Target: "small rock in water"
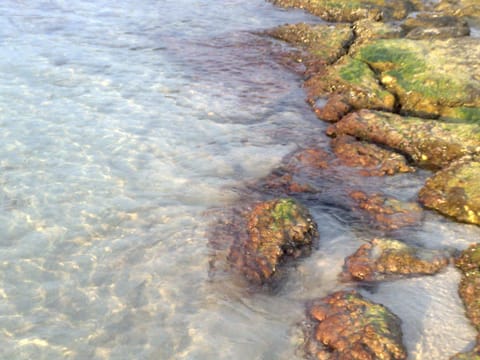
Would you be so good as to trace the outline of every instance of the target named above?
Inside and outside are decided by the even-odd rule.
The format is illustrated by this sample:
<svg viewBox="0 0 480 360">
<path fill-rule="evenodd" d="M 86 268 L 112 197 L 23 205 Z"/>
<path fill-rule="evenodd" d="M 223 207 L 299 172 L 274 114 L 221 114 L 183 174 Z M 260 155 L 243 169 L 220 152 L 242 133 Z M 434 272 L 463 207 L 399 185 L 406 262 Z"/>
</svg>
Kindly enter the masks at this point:
<svg viewBox="0 0 480 360">
<path fill-rule="evenodd" d="M 311 330 L 306 332 L 306 355 L 319 359 L 359 359 L 366 360 L 383 359 L 398 360 L 408 358 L 403 344 L 401 328 L 401 320 L 384 306 L 367 300 L 355 291 L 339 291 L 320 299 L 313 300 L 308 307 L 307 315 L 312 324 Z"/>
<path fill-rule="evenodd" d="M 237 269 L 251 282 L 259 285 L 271 282 L 279 267 L 287 257 L 295 258 L 310 253 L 313 241 L 318 237 L 317 226 L 306 208 L 294 200 L 286 198 L 267 201 L 257 204 L 247 216 L 247 227 L 248 237 L 240 239 L 233 244 L 228 257 L 232 265 Z"/>
<path fill-rule="evenodd" d="M 343 280 L 370 281 L 380 281 L 403 276 L 434 275 L 449 264 L 451 255 L 447 251 L 433 250 L 429 250 L 414 246 L 410 246 L 400 241 L 392 239 L 378 238 L 371 241 L 363 245 L 353 254 L 345 259 L 344 271 L 341 276 Z"/>
<path fill-rule="evenodd" d="M 411 226 L 419 223 L 423 217 L 423 209 L 415 202 L 406 202 L 379 194 L 368 195 L 361 191 L 355 191 L 350 193 L 350 197 L 355 201 L 359 209 L 363 210 L 362 216 L 376 227 L 381 229 L 390 230 L 395 230 L 407 226 Z"/>
</svg>

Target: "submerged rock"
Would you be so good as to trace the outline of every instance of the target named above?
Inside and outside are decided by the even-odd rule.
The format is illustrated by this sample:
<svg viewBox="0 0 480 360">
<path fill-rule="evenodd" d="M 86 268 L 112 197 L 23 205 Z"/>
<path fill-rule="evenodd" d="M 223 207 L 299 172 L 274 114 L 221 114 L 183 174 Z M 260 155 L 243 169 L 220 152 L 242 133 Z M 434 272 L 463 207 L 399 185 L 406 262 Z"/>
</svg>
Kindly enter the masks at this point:
<svg viewBox="0 0 480 360">
<path fill-rule="evenodd" d="M 259 181 L 254 187 L 260 187 L 269 192 L 277 192 L 290 194 L 301 193 L 314 193 L 319 191 L 315 186 L 308 181 L 309 177 L 317 177 L 321 172 L 329 167 L 332 156 L 322 149 L 316 148 L 308 148 L 300 150 L 288 155 L 283 161 L 283 165 L 275 169 L 267 176 Z"/>
<path fill-rule="evenodd" d="M 312 61 L 318 61 L 324 64 L 330 64 L 334 62 L 346 53 L 347 48 L 352 41 L 354 36 L 350 25 L 344 24 L 339 24 L 335 26 L 322 24 L 316 25 L 310 25 L 303 23 L 298 24 L 284 25 L 267 31 L 268 35 L 299 47 L 308 52 L 307 60 Z"/>
<path fill-rule="evenodd" d="M 365 63 L 374 70 L 385 89 L 395 95 L 403 112 L 429 117 L 451 115 L 454 109 L 459 108 L 476 109 L 480 108 L 480 45 L 480 39 L 467 37 L 445 40 L 382 39 L 362 46 L 355 54 L 354 59 Z"/>
<path fill-rule="evenodd" d="M 387 230 L 395 230 L 407 226 L 411 226 L 419 223 L 423 217 L 423 212 L 421 207 L 415 202 L 406 202 L 379 194 L 368 195 L 361 191 L 355 191 L 350 193 L 350 197 L 356 202 L 356 206 L 364 212 L 360 215 L 367 219 L 374 227 Z"/>
<path fill-rule="evenodd" d="M 401 276 L 432 275 L 438 272 L 449 264 L 450 254 L 444 251 L 429 250 L 414 246 L 410 246 L 400 241 L 392 239 L 377 238 L 363 245 L 353 254 L 345 259 L 344 270 L 342 274 L 342 280 L 373 281 L 378 281 Z"/>
<path fill-rule="evenodd" d="M 358 141 L 354 137 L 343 135 L 332 139 L 331 145 L 334 152 L 343 164 L 354 167 L 361 167 L 361 175 L 373 176 L 393 175 L 397 173 L 413 172 L 415 169 L 408 165 L 404 156 L 393 151 L 382 148 L 374 144 L 362 141 Z"/>
<path fill-rule="evenodd" d="M 300 8 L 306 10 L 314 15 L 318 16 L 327 21 L 344 22 L 352 22 L 364 18 L 368 18 L 403 19 L 413 9 L 412 2 L 405 0 L 400 0 L 393 2 L 386 0 L 272 0 L 272 3 L 278 6 L 290 8 Z"/>
<path fill-rule="evenodd" d="M 245 238 L 241 238 L 233 244 L 228 257 L 233 266 L 242 272 L 247 279 L 256 284 L 261 284 L 269 282 L 277 272 L 277 269 L 287 257 L 296 258 L 310 252 L 313 241 L 318 236 L 317 227 L 307 209 L 293 199 L 276 199 L 257 204 L 247 216 L 247 231 L 249 235 Z"/>
<path fill-rule="evenodd" d="M 391 148 L 409 156 L 417 165 L 434 169 L 442 168 L 448 165 L 453 161 L 469 154 L 474 154 L 480 150 L 480 124 L 450 123 L 434 120 L 429 120 L 412 117 L 403 117 L 399 115 L 383 112 L 362 110 L 348 115 L 328 129 L 327 133 L 332 136 L 346 134 Z"/>
<path fill-rule="evenodd" d="M 314 300 L 309 306 L 307 313 L 309 319 L 313 324 L 313 331 L 307 335 L 306 348 L 307 355 L 320 359 L 360 359 L 364 360 L 385 359 L 395 360 L 406 359 L 407 355 L 402 342 L 401 320 L 383 305 L 374 303 L 364 298 L 358 293 L 354 291 L 339 291 L 321 299 Z"/>
<path fill-rule="evenodd" d="M 420 202 L 427 207 L 434 209 L 459 221 L 480 225 L 480 159 L 474 159 L 467 157 L 454 163 L 450 166 L 438 172 L 427 180 L 419 195 Z"/>
<path fill-rule="evenodd" d="M 455 265 L 462 273 L 462 278 L 459 287 L 459 294 L 466 308 L 466 315 L 479 332 L 480 330 L 480 301 L 479 303 L 480 295 L 480 243 L 471 245 L 468 249 L 465 249 L 455 261 Z"/>
<path fill-rule="evenodd" d="M 477 338 L 477 343 L 473 349 L 471 351 L 457 354 L 456 355 L 451 357 L 450 360 L 480 360 L 480 336 L 478 337 Z"/>
</svg>

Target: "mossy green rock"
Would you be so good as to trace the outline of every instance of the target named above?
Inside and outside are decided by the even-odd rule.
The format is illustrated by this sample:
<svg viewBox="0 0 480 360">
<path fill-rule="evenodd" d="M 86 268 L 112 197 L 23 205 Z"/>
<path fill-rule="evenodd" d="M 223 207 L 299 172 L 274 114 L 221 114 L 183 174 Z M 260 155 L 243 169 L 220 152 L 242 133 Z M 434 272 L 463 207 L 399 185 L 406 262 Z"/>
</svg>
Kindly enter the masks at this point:
<svg viewBox="0 0 480 360">
<path fill-rule="evenodd" d="M 397 96 L 402 111 L 408 113 L 431 117 L 452 114 L 452 110 L 457 108 L 470 109 L 475 112 L 480 108 L 480 46 L 480 39 L 464 37 L 459 39 L 438 40 L 383 39 L 367 44 L 357 51 L 355 55 L 356 59 L 366 63 L 378 73 L 380 81 L 386 89 Z"/>
<path fill-rule="evenodd" d="M 438 172 L 432 177 L 428 179 L 419 194 L 419 199 L 426 207 L 434 209 L 459 221 L 469 223 L 480 225 L 480 160 L 470 159 L 470 156 L 453 163 L 448 167 Z"/>
<path fill-rule="evenodd" d="M 309 253 L 313 241 L 318 235 L 316 225 L 307 209 L 299 203 L 292 199 L 285 198 L 267 201 L 257 204 L 247 216 L 247 238 L 233 244 L 229 256 L 229 261 L 244 274 L 247 279 L 257 284 L 262 284 L 270 281 L 277 271 L 277 267 L 288 257 L 296 257 Z"/>
<path fill-rule="evenodd" d="M 272 0 L 273 4 L 283 7 L 292 8 L 300 8 L 305 10 L 328 21 L 345 22 L 352 22 L 364 18 L 368 18 L 403 19 L 414 7 L 410 1 L 404 0 L 399 0 L 394 2 L 386 0 Z"/>
<path fill-rule="evenodd" d="M 381 86 L 378 81 L 375 74 L 367 64 L 361 61 L 345 56 L 341 60 L 324 71 L 316 74 L 306 81 L 305 85 L 309 102 L 314 104 L 316 99 L 328 97 L 333 94 L 340 95 L 330 97 L 326 107 L 331 106 L 331 102 L 340 101 L 347 104 L 354 109 L 360 109 L 364 108 L 391 111 L 395 108 L 395 97 Z M 327 119 L 325 120 L 337 121 L 344 114 L 339 114 L 338 118 Z M 320 107 L 317 112 L 320 118 L 322 118 L 321 109 Z"/>
<path fill-rule="evenodd" d="M 403 345 L 400 319 L 383 305 L 372 302 L 364 298 L 357 291 L 340 291 L 323 298 L 312 301 L 308 308 L 308 315 L 313 324 L 313 330 L 310 338 L 307 338 L 307 354 L 317 359 L 357 359 L 368 360 L 381 359 L 398 360 L 407 358 L 406 352 Z"/>
<path fill-rule="evenodd" d="M 348 115 L 328 129 L 327 133 L 332 136 L 346 134 L 375 143 L 389 147 L 409 156 L 419 166 L 435 169 L 439 169 L 447 166 L 453 161 L 470 154 L 474 154 L 480 151 L 480 125 L 451 122 L 443 122 L 435 120 L 429 120 L 413 117 L 406 117 L 390 113 L 366 110 L 362 110 Z"/>
<path fill-rule="evenodd" d="M 432 275 L 438 272 L 449 264 L 450 255 L 447 251 L 431 250 L 409 245 L 405 243 L 394 239 L 378 238 L 372 240 L 367 243 L 362 245 L 355 253 L 345 259 L 344 270 L 342 274 L 342 280 L 371 281 L 381 281 L 387 279 L 405 276 Z"/>
<path fill-rule="evenodd" d="M 297 24 L 290 24 L 277 27 L 266 32 L 273 37 L 287 42 L 293 45 L 300 47 L 309 53 L 313 60 L 320 61 L 327 64 L 333 63 L 345 53 L 348 46 L 353 40 L 354 35 L 350 25 L 344 24 L 339 24 L 335 26 L 322 24 L 318 25 L 311 25 L 303 23 Z"/>
</svg>

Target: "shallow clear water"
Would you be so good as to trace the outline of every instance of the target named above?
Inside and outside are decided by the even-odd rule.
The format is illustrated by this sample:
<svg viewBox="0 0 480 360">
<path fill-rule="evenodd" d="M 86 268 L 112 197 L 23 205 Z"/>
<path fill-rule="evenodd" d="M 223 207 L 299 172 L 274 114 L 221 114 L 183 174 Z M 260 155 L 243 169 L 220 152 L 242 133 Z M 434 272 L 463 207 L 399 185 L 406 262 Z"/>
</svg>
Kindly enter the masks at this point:
<svg viewBox="0 0 480 360">
<path fill-rule="evenodd" d="M 353 251 L 364 236 L 324 206 L 312 207 L 322 238 L 319 250 L 292 270 L 284 287 L 275 294 L 252 294 L 230 279 L 212 280 L 209 276 L 208 226 L 222 208 L 234 205 L 242 184 L 266 175 L 288 152 L 311 141 L 328 144 L 323 134 L 325 125 L 318 122 L 307 107 L 297 78 L 275 62 L 272 43 L 253 32 L 287 22 L 316 21 L 301 12 L 282 11 L 261 0 L 244 1 L 142 0 L 133 2 L 97 1 L 2 1 L 0 5 L 0 140 L 0 229 L 0 359 L 293 359 L 300 339 L 296 325 L 303 317 L 303 301 L 341 287 L 335 279 L 344 257 Z M 468 346 L 474 337 L 456 293 L 457 273 L 452 269 L 439 276 L 384 284 L 366 295 L 392 308 L 404 321 L 405 338 L 412 359 L 443 359 Z M 479 236 L 478 228 L 456 225 L 431 213 L 423 226 L 410 236 L 430 247 L 450 246 L 465 247 Z M 387 192 L 411 198 L 425 173 L 415 178 L 390 178 L 381 183 Z"/>
</svg>

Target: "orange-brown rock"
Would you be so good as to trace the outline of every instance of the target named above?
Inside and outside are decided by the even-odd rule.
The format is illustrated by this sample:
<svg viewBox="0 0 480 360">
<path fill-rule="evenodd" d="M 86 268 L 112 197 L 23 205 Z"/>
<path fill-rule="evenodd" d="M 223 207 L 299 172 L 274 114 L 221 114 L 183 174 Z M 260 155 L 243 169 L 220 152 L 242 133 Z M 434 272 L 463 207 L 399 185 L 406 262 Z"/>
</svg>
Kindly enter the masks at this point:
<svg viewBox="0 0 480 360">
<path fill-rule="evenodd" d="M 416 202 L 406 202 L 379 194 L 374 194 L 368 195 L 361 191 L 355 191 L 350 193 L 350 197 L 355 201 L 357 208 L 362 210 L 362 216 L 375 227 L 387 230 L 395 230 L 402 227 L 415 225 L 421 221 L 423 217 L 423 210 Z"/>
<path fill-rule="evenodd" d="M 383 305 L 374 303 L 364 298 L 358 293 L 354 291 L 339 291 L 324 298 L 315 300 L 309 305 L 307 313 L 309 319 L 313 324 L 313 331 L 307 335 L 306 344 L 307 356 L 311 356 L 317 359 L 350 359 L 367 360 L 382 359 L 395 360 L 406 359 L 407 355 L 402 342 L 401 323 L 400 319 Z"/>
<path fill-rule="evenodd" d="M 344 271 L 341 276 L 343 280 L 370 281 L 381 281 L 387 279 L 403 276 L 432 275 L 438 272 L 449 264 L 450 255 L 447 251 L 431 250 L 409 245 L 395 239 L 376 238 L 364 244 L 353 254 L 345 259 Z"/>
<path fill-rule="evenodd" d="M 344 165 L 361 168 L 360 173 L 367 176 L 374 176 L 393 175 L 397 173 L 414 172 L 414 168 L 408 165 L 404 156 L 395 152 L 380 147 L 374 144 L 363 141 L 359 141 L 350 136 L 340 136 L 335 138 L 331 142 L 332 148 L 334 152 Z"/>
<path fill-rule="evenodd" d="M 236 268 L 250 281 L 256 284 L 263 284 L 271 281 L 282 263 L 288 257 L 295 258 L 309 253 L 314 239 L 318 236 L 317 227 L 312 217 L 306 208 L 299 203 L 292 199 L 276 199 L 257 204 L 247 216 L 247 227 L 248 237 L 240 238 L 233 244 L 228 257 L 232 265 Z"/>
</svg>

